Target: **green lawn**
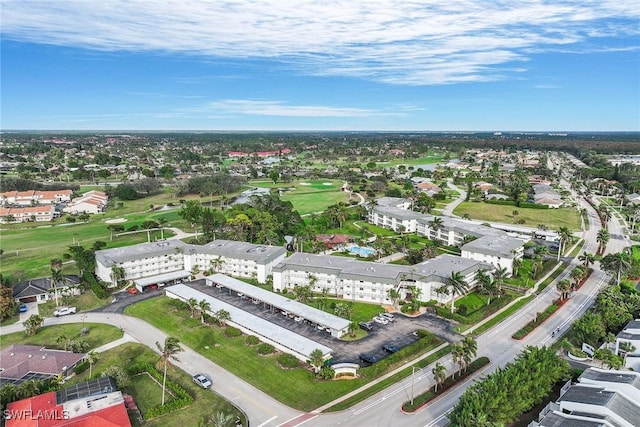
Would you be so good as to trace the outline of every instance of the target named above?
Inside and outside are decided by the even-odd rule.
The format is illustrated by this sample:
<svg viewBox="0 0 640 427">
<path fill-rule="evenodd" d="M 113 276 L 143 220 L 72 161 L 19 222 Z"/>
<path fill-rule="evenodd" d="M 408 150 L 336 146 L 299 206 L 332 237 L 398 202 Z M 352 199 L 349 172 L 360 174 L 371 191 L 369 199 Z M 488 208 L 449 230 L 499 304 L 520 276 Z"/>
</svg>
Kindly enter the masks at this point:
<svg viewBox="0 0 640 427">
<path fill-rule="evenodd" d="M 218 411 L 242 417 L 241 412 L 218 394 L 203 389 L 194 384 L 190 375 L 174 367 L 167 370 L 167 377 L 187 390 L 194 398 L 194 402 L 190 405 L 175 412 L 145 421 L 145 426 L 155 427 L 172 426 L 186 426 L 199 425 L 199 420 L 203 420 Z M 115 365 L 125 368 L 133 362 L 156 364 L 160 360 L 159 356 L 143 345 L 135 343 L 126 343 L 113 349 L 100 353 L 99 359 L 92 368 L 92 377 L 95 378 L 108 368 Z M 134 382 L 135 386 L 124 390 L 133 395 L 137 403 L 143 411 L 161 402 L 161 390 L 156 383 L 151 384 L 149 382 L 141 378 Z M 89 380 L 89 369 L 72 378 L 70 384 Z M 138 390 L 139 382 L 141 389 L 144 385 L 144 389 Z M 170 394 L 165 397 L 170 398 Z"/>
<path fill-rule="evenodd" d="M 62 306 L 75 306 L 78 312 L 87 311 L 102 307 L 110 303 L 110 298 L 102 299 L 98 299 L 91 289 L 83 291 L 85 292 L 77 296 L 62 297 L 60 304 Z M 41 317 L 52 317 L 56 308 L 55 301 L 51 300 L 41 304 L 38 306 L 39 312 Z"/>
<path fill-rule="evenodd" d="M 250 184 L 257 187 L 274 188 L 285 188 L 290 189 L 281 195 L 282 201 L 290 201 L 295 209 L 302 215 L 322 211 L 331 205 L 341 202 L 348 202 L 348 193 L 340 191 L 342 181 L 338 180 L 323 179 L 321 180 L 309 180 L 293 181 L 289 183 L 278 183 L 274 184 L 273 181 L 251 181 Z"/>
<path fill-rule="evenodd" d="M 119 328 L 109 325 L 93 323 L 86 323 L 85 327 L 89 329 L 89 333 L 85 336 L 81 336 L 82 323 L 74 323 L 72 324 L 54 325 L 41 328 L 35 336 L 27 337 L 23 331 L 1 336 L 0 341 L 0 346 L 3 348 L 15 343 L 46 346 L 48 348 L 59 348 L 56 340 L 63 335 L 75 341 L 83 340 L 90 344 L 90 349 L 98 347 L 122 337 L 123 333 Z"/>
<path fill-rule="evenodd" d="M 254 348 L 244 344 L 245 337 L 225 338 L 222 329 L 201 325 L 198 319 L 190 319 L 187 311 L 177 309 L 170 299 L 161 297 L 147 300 L 127 308 L 127 314 L 142 318 L 171 335 L 178 336 L 186 345 L 287 405 L 305 411 L 314 409 L 362 385 L 369 380 L 362 378 L 350 381 L 316 381 L 309 370 L 301 368 L 286 370 L 281 369 L 276 362 L 277 355 L 259 356 Z M 281 385 L 287 383 L 287 388 Z"/>
<path fill-rule="evenodd" d="M 467 312 L 469 315 L 484 307 L 487 305 L 487 296 L 478 294 L 477 292 L 473 292 L 463 297 L 456 301 L 456 306 L 458 307 L 462 305 L 466 306 L 468 311 Z"/>
<path fill-rule="evenodd" d="M 581 223 L 579 212 L 573 208 L 547 209 L 519 208 L 515 206 L 499 205 L 480 202 L 463 202 L 454 210 L 454 214 L 461 216 L 468 214 L 472 219 L 508 223 L 515 223 L 516 220 L 525 219 L 523 226 L 536 227 L 540 224 L 548 224 L 550 229 L 556 229 L 560 227 L 565 226 L 572 230 L 579 231 Z M 518 216 L 513 215 L 514 210 L 518 210 Z"/>
<path fill-rule="evenodd" d="M 138 406 L 144 416 L 147 411 L 154 407 L 159 406 L 162 402 L 162 387 L 148 373 L 144 372 L 131 377 L 131 383 L 129 387 L 131 389 L 131 393 L 135 398 Z M 173 397 L 168 389 L 165 393 L 165 404 L 171 401 Z"/>
</svg>

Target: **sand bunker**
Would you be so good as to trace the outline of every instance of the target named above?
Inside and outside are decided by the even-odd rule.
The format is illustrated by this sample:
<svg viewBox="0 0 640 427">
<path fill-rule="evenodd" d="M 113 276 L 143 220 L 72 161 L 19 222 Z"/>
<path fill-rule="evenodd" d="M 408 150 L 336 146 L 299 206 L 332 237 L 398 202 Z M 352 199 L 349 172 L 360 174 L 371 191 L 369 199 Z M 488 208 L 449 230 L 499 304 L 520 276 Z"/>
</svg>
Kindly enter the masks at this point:
<svg viewBox="0 0 640 427">
<path fill-rule="evenodd" d="M 124 218 L 117 218 L 115 219 L 106 220 L 105 223 L 110 224 L 124 223 L 128 220 Z"/>
</svg>

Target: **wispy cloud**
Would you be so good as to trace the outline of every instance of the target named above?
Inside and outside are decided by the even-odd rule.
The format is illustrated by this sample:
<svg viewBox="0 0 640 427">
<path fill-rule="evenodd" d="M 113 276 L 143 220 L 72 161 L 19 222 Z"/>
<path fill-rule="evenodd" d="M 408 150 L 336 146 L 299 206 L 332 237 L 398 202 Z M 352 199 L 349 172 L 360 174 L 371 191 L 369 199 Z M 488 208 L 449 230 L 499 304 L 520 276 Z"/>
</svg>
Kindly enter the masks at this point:
<svg viewBox="0 0 640 427">
<path fill-rule="evenodd" d="M 234 115 L 240 114 L 245 115 L 274 116 L 299 117 L 364 117 L 378 115 L 390 115 L 399 113 L 387 113 L 369 109 L 315 105 L 290 105 L 283 101 L 267 100 L 255 100 L 227 99 L 225 100 L 213 101 L 200 108 L 188 110 L 191 112 L 197 111 L 219 115 L 225 115 L 229 114 Z"/>
<path fill-rule="evenodd" d="M 615 38 L 628 41 L 627 46 L 616 45 L 615 49 L 631 48 L 637 44 L 640 3 L 636 0 L 560 0 L 549 2 L 526 0 L 512 2 L 481 0 L 452 1 L 448 0 L 411 1 L 375 0 L 368 2 L 333 0 L 318 2 L 314 0 L 253 2 L 248 0 L 224 1 L 97 1 L 69 0 L 65 1 L 5 0 L 2 4 L 2 35 L 10 39 L 111 51 L 181 52 L 219 59 L 270 59 L 303 74 L 351 76 L 396 84 L 419 85 L 498 80 L 511 76 L 520 71 L 532 53 L 564 48 L 580 53 L 581 49 L 598 49 L 600 40 Z"/>
</svg>

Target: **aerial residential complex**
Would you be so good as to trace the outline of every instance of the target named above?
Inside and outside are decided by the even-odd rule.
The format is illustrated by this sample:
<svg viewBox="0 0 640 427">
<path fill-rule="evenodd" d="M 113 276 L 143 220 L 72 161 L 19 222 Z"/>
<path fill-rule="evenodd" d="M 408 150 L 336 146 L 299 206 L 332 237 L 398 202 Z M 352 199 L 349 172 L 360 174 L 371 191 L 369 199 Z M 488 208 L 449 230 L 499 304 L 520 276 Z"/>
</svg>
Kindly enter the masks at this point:
<svg viewBox="0 0 640 427">
<path fill-rule="evenodd" d="M 207 271 L 212 270 L 238 277 L 254 278 L 260 283 L 265 283 L 273 267 L 284 259 L 286 251 L 283 247 L 260 245 L 237 241 L 225 240 L 216 240 L 205 245 L 193 245 L 184 243 L 178 240 L 163 241 L 97 251 L 96 256 L 96 276 L 106 282 L 114 282 L 113 267 L 121 267 L 124 271 L 124 280 L 147 279 L 154 283 L 161 283 L 169 277 L 175 280 L 175 276 L 161 276 L 176 272 L 185 272 L 183 277 L 187 277 L 192 270 Z M 153 281 L 153 276 L 159 276 L 157 281 Z"/>
<path fill-rule="evenodd" d="M 525 242 L 531 239 L 531 235 L 513 231 L 516 227 L 510 227 L 512 231 L 510 232 L 469 221 L 423 214 L 409 210 L 411 202 L 407 199 L 384 197 L 377 199 L 377 205 L 372 208 L 368 215 L 368 219 L 371 224 L 396 231 L 411 232 L 440 242 L 445 245 L 461 247 L 462 257 L 487 263 L 507 270 L 511 275 L 513 266 L 513 259 L 522 258 Z M 475 240 L 464 243 L 472 238 Z M 439 217 L 439 222 L 434 220 Z"/>
</svg>

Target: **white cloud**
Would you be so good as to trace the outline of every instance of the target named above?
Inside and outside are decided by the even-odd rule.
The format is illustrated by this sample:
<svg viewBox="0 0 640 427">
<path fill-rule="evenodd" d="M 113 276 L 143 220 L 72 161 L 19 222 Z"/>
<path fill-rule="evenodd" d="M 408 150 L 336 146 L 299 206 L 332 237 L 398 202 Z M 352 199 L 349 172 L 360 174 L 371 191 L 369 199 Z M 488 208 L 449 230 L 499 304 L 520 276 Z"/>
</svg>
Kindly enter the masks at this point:
<svg viewBox="0 0 640 427">
<path fill-rule="evenodd" d="M 598 45 L 599 37 L 618 38 L 628 46 L 636 46 L 639 30 L 640 4 L 637 0 L 558 0 L 551 2 L 524 0 L 511 2 L 480 0 L 453 1 L 449 0 L 410 1 L 376 0 L 365 2 L 340 0 L 260 1 L 239 0 L 193 1 L 131 0 L 90 1 L 82 0 L 44 1 L 4 0 L 2 4 L 2 33 L 4 38 L 109 51 L 160 51 L 189 53 L 220 59 L 273 59 L 298 72 L 307 74 L 352 76 L 398 84 L 417 85 L 496 80 L 513 74 L 514 62 L 526 61 L 531 52 L 543 52 L 571 45 L 579 53 L 584 41 L 592 49 Z"/>
<path fill-rule="evenodd" d="M 394 113 L 384 113 L 373 110 L 356 108 L 323 106 L 313 105 L 289 105 L 282 101 L 264 100 L 252 100 L 229 99 L 211 102 L 198 110 L 218 114 L 237 114 L 250 115 L 273 116 L 302 117 L 363 117 L 377 115 L 388 115 Z"/>
</svg>

